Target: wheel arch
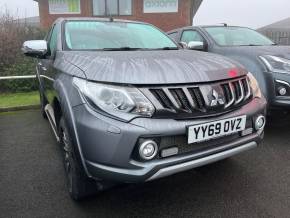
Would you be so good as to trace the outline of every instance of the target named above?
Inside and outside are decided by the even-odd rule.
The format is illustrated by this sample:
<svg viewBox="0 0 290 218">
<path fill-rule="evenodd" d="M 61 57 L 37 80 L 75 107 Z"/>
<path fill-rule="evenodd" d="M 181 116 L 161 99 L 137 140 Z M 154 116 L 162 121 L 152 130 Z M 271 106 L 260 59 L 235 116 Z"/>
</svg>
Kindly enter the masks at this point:
<svg viewBox="0 0 290 218">
<path fill-rule="evenodd" d="M 55 81 L 54 87 L 56 94 L 53 100 L 53 108 L 54 110 L 56 123 L 58 129 L 61 118 L 63 117 L 64 120 L 66 124 L 70 134 L 70 137 L 74 146 L 77 151 L 80 162 L 87 175 L 87 176 L 91 177 L 89 173 L 88 172 L 82 150 L 79 140 L 77 128 L 75 120 L 75 116 L 73 112 L 73 108 L 75 105 L 74 99 L 76 95 L 76 94 L 72 88 L 72 84 L 66 80 L 63 80 L 59 79 Z"/>
</svg>

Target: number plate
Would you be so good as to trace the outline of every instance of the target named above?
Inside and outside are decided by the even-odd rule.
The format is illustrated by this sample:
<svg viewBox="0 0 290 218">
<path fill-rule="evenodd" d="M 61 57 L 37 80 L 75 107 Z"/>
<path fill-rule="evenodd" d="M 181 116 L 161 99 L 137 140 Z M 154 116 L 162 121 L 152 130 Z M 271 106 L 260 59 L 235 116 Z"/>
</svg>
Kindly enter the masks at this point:
<svg viewBox="0 0 290 218">
<path fill-rule="evenodd" d="M 245 130 L 246 126 L 246 115 L 243 116 L 227 119 L 202 124 L 188 127 L 188 144 L 211 140 L 212 139 L 224 136 L 229 135 Z"/>
</svg>

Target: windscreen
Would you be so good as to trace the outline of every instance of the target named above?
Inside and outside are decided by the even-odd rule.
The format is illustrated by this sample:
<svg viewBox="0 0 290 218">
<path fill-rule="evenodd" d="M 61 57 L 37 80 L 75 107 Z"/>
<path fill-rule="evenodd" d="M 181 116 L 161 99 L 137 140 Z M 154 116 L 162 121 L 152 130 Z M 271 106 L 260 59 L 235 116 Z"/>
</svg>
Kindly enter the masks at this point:
<svg viewBox="0 0 290 218">
<path fill-rule="evenodd" d="M 176 44 L 166 35 L 153 26 L 152 25 L 137 23 L 115 22 L 84 21 L 70 21 L 65 23 L 65 38 L 67 49 L 72 50 L 119 50 L 142 49 L 177 49 Z"/>
<path fill-rule="evenodd" d="M 263 46 L 272 45 L 274 44 L 271 40 L 259 33 L 255 31 L 248 28 L 238 27 L 207 27 L 206 30 L 218 45 L 225 46 Z"/>
</svg>

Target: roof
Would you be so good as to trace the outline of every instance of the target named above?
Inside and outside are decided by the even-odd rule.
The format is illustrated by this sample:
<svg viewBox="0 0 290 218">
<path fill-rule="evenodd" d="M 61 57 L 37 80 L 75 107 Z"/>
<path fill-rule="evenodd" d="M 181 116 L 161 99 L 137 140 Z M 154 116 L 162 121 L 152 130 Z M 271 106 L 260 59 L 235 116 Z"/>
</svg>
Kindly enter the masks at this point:
<svg viewBox="0 0 290 218">
<path fill-rule="evenodd" d="M 202 25 L 192 26 L 188 26 L 176 29 L 169 31 L 167 32 L 170 33 L 175 32 L 180 30 L 187 29 L 195 28 L 199 28 L 203 29 L 204 28 L 217 27 L 228 28 L 226 27 L 231 28 L 246 28 L 250 29 L 251 28 L 240 26 L 225 26 L 222 24 L 218 25 Z"/>
<path fill-rule="evenodd" d="M 274 29 L 290 29 L 290 18 L 286 18 L 286 19 L 279 21 L 263 27 L 259 28 L 259 30 Z"/>
<path fill-rule="evenodd" d="M 110 22 L 111 20 L 110 16 L 109 18 L 90 17 L 61 17 L 59 18 L 54 22 L 71 21 L 97 21 Z M 116 19 L 114 17 L 112 22 L 119 22 L 130 23 L 134 23 L 145 24 L 145 23 L 140 21 L 136 21 L 121 19 Z"/>
</svg>

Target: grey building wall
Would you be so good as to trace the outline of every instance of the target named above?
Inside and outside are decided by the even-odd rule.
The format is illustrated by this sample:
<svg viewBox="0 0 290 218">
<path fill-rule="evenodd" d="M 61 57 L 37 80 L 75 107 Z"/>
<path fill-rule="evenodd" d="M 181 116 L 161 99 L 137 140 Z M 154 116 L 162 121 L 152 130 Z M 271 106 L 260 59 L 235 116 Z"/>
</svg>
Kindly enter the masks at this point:
<svg viewBox="0 0 290 218">
<path fill-rule="evenodd" d="M 277 22 L 261 28 L 259 29 L 258 30 L 258 31 L 266 36 L 276 43 L 278 44 L 285 45 L 290 45 L 290 18 L 287 18 L 287 19 L 280 21 Z"/>
<path fill-rule="evenodd" d="M 267 29 L 263 30 L 259 30 L 259 32 L 263 34 L 269 38 L 274 42 L 278 44 L 285 45 L 290 45 L 290 28 L 289 30 L 285 29 Z"/>
</svg>

